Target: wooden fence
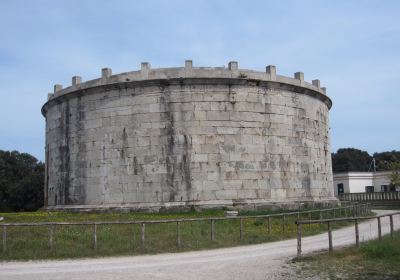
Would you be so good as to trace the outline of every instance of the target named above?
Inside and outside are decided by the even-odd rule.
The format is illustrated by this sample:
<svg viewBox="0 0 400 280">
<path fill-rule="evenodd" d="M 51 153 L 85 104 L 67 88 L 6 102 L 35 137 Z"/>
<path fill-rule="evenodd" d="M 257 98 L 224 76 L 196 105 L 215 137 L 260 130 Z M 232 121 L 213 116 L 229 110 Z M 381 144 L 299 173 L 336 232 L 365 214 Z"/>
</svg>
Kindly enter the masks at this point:
<svg viewBox="0 0 400 280">
<path fill-rule="evenodd" d="M 215 241 L 215 225 L 218 221 L 231 220 L 239 220 L 239 235 L 241 240 L 243 238 L 244 226 L 243 220 L 257 218 L 266 219 L 267 225 L 267 229 L 268 235 L 272 230 L 272 225 L 271 218 L 281 217 L 282 221 L 282 232 L 285 233 L 287 228 L 287 218 L 290 216 L 297 216 L 298 221 L 300 219 L 300 215 L 308 214 L 309 221 L 311 218 L 311 213 L 317 213 L 321 221 L 324 215 L 330 214 L 334 217 L 344 215 L 348 215 L 355 216 L 369 213 L 370 209 L 370 204 L 353 204 L 348 206 L 332 208 L 313 210 L 291 212 L 275 214 L 246 216 L 226 217 L 198 218 L 173 219 L 163 220 L 122 221 L 83 222 L 50 222 L 28 223 L 0 223 L 2 229 L 2 250 L 4 254 L 7 249 L 7 229 L 11 227 L 48 227 L 48 245 L 50 249 L 54 247 L 54 231 L 57 226 L 92 226 L 92 246 L 95 251 L 98 245 L 97 234 L 97 227 L 100 225 L 140 225 L 140 247 L 143 253 L 145 248 L 146 230 L 146 225 L 172 223 L 176 224 L 176 245 L 179 249 L 181 246 L 181 234 L 180 227 L 182 223 L 196 222 L 201 221 L 209 221 L 210 227 L 210 240 Z"/>
<path fill-rule="evenodd" d="M 363 192 L 365 193 L 348 193 L 340 194 L 338 198 L 342 201 L 400 201 L 400 192 L 377 192 L 367 193 Z"/>
<path fill-rule="evenodd" d="M 381 240 L 382 238 L 381 222 L 381 218 L 385 217 L 389 217 L 390 221 L 390 235 L 393 236 L 394 229 L 393 218 L 394 215 L 400 215 L 400 212 L 396 212 L 394 213 L 376 216 L 357 217 L 339 218 L 330 219 L 314 220 L 299 220 L 295 222 L 297 226 L 297 256 L 300 257 L 302 252 L 302 225 L 308 224 L 323 223 L 327 224 L 328 233 L 328 237 L 329 251 L 333 251 L 332 233 L 332 229 L 331 227 L 332 223 L 343 221 L 354 221 L 355 231 L 355 236 L 356 246 L 359 247 L 359 220 L 377 219 L 378 233 L 378 239 Z"/>
</svg>

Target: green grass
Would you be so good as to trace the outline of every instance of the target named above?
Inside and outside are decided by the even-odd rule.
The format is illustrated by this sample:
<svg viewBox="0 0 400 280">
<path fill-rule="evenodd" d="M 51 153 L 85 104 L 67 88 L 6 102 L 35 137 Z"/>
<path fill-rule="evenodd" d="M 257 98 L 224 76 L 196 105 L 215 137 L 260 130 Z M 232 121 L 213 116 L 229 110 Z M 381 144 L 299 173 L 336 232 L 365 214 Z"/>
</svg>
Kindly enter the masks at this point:
<svg viewBox="0 0 400 280">
<path fill-rule="evenodd" d="M 7 227 L 7 244 L 5 253 L 0 245 L 0 260 L 56 259 L 61 258 L 71 258 L 105 256 L 149 254 L 218 248 L 260 243 L 281 240 L 296 237 L 296 227 L 294 223 L 298 215 L 287 216 L 285 232 L 283 232 L 282 217 L 271 217 L 271 233 L 268 232 L 268 220 L 264 218 L 254 218 L 245 216 L 264 214 L 268 214 L 272 212 L 244 212 L 243 217 L 243 235 L 240 239 L 240 223 L 239 219 L 231 220 L 215 221 L 215 240 L 211 240 L 211 224 L 209 220 L 180 223 L 181 246 L 177 248 L 177 230 L 176 223 L 158 224 L 145 224 L 145 243 L 143 249 L 141 242 L 141 230 L 140 225 L 97 225 L 97 249 L 93 249 L 93 225 L 54 226 L 53 247 L 49 247 L 49 237 L 50 227 L 46 226 L 36 227 Z M 223 211 L 212 210 L 203 212 L 169 213 L 81 213 L 49 212 L 0 213 L 5 219 L 0 225 L 0 241 L 1 239 L 1 224 L 5 222 L 71 222 L 94 221 L 133 221 L 186 218 L 200 218 L 223 217 Z M 316 234 L 326 230 L 326 225 L 315 224 L 303 226 L 303 235 L 309 235 Z M 333 228 L 338 228 L 350 224 L 346 222 L 334 224 Z M 319 213 L 313 213 L 310 219 L 319 219 Z M 309 219 L 309 214 L 301 214 L 300 219 Z M 330 218 L 333 214 L 324 214 L 323 218 Z"/>
<path fill-rule="evenodd" d="M 224 217 L 224 212 L 219 210 L 206 210 L 208 211 L 197 212 L 193 211 L 189 212 L 173 213 L 142 213 L 132 212 L 128 213 L 114 212 L 99 213 L 91 212 L 85 213 L 57 212 L 28 212 L 6 213 L 0 213 L 0 216 L 5 218 L 4 222 L 71 222 L 94 221 L 118 221 L 141 220 L 154 220 L 167 219 L 190 218 L 213 217 Z"/>
<path fill-rule="evenodd" d="M 306 279 L 314 277 L 313 279 L 353 279 L 357 280 L 366 279 L 400 279 L 400 231 L 394 233 L 393 239 L 389 236 L 384 237 L 381 241 L 377 240 L 365 242 L 358 248 L 354 246 L 342 249 L 336 250 L 331 253 L 321 253 L 303 257 L 296 261 L 297 267 L 296 275 L 301 279 Z"/>
</svg>

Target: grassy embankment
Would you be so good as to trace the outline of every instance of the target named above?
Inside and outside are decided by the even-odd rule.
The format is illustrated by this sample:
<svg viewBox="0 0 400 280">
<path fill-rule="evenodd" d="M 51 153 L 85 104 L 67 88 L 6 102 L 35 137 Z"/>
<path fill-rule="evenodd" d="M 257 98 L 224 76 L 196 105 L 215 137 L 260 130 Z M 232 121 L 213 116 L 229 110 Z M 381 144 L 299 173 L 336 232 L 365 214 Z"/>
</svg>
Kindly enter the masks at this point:
<svg viewBox="0 0 400 280">
<path fill-rule="evenodd" d="M 282 227 L 282 217 L 272 217 L 272 232 L 268 233 L 267 219 L 257 218 L 247 218 L 243 220 L 243 238 L 240 240 L 240 220 L 215 221 L 215 241 L 210 241 L 211 230 L 210 221 L 185 222 L 180 224 L 181 247 L 177 249 L 177 240 L 176 223 L 146 225 L 145 232 L 145 246 L 142 251 L 140 225 L 97 225 L 97 249 L 93 250 L 93 226 L 58 226 L 54 227 L 53 247 L 49 248 L 49 227 L 45 226 L 37 227 L 8 227 L 6 252 L 0 244 L 0 260 L 14 260 L 70 258 L 104 256 L 147 254 L 196 250 L 226 247 L 274 241 L 296 237 L 296 227 L 294 223 L 298 216 L 289 216 L 286 220 L 287 227 L 284 234 Z M 0 240 L 2 231 L 1 223 L 9 222 L 60 222 L 93 221 L 134 221 L 167 219 L 224 217 L 223 211 L 214 210 L 201 212 L 148 214 L 142 213 L 74 213 L 52 212 L 0 213 L 6 219 L 0 223 Z M 316 234 L 326 230 L 326 225 L 316 224 L 304 227 L 304 235 Z M 274 213 L 269 211 L 261 212 L 247 212 L 242 214 L 243 216 L 269 214 Z M 311 219 L 319 219 L 319 213 L 313 213 Z M 349 224 L 343 222 L 335 224 L 335 228 Z M 301 218 L 308 219 L 308 214 L 303 214 Z M 330 216 L 324 214 L 324 219 Z"/>
<path fill-rule="evenodd" d="M 302 257 L 296 261 L 296 274 L 299 279 L 352 279 L 356 280 L 373 279 L 400 279 L 400 231 L 396 231 L 392 239 L 390 236 L 385 236 L 382 241 L 376 240 L 366 242 L 361 244 L 359 248 L 354 246 L 342 249 L 335 250 L 331 253 L 326 252 Z"/>
</svg>

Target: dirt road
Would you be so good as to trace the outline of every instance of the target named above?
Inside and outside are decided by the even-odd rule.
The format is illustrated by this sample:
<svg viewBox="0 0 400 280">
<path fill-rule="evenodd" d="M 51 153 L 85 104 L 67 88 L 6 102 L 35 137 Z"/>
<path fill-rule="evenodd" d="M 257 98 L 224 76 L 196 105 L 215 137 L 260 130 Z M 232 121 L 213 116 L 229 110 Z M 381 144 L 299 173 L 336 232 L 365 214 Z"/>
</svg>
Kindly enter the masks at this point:
<svg viewBox="0 0 400 280">
<path fill-rule="evenodd" d="M 127 257 L 120 257 L 55 261 L 13 262 L 0 263 L 0 279 L 14 280 L 19 279 L 26 279 L 30 280 L 43 279 L 55 280 L 62 279 L 80 280 L 95 279 L 100 280 L 111 279 L 116 280 L 127 279 L 131 280 L 152 279 L 281 279 L 281 273 L 287 268 L 286 263 L 289 259 L 296 256 L 296 239 L 250 246 L 182 253 Z M 328 248 L 327 233 L 303 238 L 303 254 Z M 354 226 L 333 231 L 333 247 L 342 246 L 355 243 Z M 377 220 L 360 223 L 360 241 L 367 240 L 377 237 Z M 389 218 L 384 217 L 382 221 L 382 234 L 389 234 Z M 395 229 L 400 229 L 400 214 L 394 217 Z M 387 211 L 380 210 L 378 214 L 389 213 Z"/>
</svg>

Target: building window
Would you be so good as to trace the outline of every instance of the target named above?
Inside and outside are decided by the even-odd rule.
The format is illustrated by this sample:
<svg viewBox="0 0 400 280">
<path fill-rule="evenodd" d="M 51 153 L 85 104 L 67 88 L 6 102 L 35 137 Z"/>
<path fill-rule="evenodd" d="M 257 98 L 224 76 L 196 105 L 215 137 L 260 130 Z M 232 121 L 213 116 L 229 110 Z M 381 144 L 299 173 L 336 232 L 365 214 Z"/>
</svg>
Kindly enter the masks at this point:
<svg viewBox="0 0 400 280">
<path fill-rule="evenodd" d="M 366 192 L 369 193 L 373 193 L 374 191 L 374 186 L 366 186 L 365 189 Z"/>
<path fill-rule="evenodd" d="M 389 186 L 387 185 L 381 185 L 381 192 L 386 192 L 390 191 L 389 188 Z"/>
<path fill-rule="evenodd" d="M 340 184 L 337 184 L 337 191 L 339 195 L 344 193 L 344 187 L 342 183 L 338 183 Z"/>
</svg>

